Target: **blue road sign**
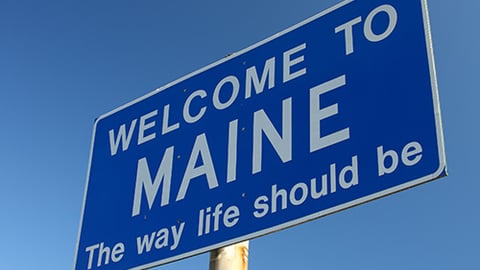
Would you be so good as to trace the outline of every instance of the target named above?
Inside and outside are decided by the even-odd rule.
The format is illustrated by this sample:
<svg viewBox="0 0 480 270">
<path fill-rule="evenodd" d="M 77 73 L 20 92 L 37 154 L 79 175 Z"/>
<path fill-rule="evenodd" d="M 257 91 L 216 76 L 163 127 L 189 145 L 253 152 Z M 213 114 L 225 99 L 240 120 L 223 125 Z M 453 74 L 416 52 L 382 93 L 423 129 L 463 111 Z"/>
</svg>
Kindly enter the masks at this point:
<svg viewBox="0 0 480 270">
<path fill-rule="evenodd" d="M 440 114 L 426 2 L 422 0 L 348 0 L 278 34 L 169 84 L 102 116 L 95 122 L 81 223 L 79 233 L 74 269 L 143 269 L 183 258 L 282 229 L 345 209 L 446 175 L 446 170 Z"/>
</svg>

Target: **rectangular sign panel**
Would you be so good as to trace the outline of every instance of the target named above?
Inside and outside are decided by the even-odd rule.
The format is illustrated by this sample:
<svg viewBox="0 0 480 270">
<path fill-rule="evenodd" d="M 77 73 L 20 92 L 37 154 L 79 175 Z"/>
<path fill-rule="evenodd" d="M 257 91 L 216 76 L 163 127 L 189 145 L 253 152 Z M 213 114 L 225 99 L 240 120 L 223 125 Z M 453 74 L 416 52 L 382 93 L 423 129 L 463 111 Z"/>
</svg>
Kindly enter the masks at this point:
<svg viewBox="0 0 480 270">
<path fill-rule="evenodd" d="M 285 228 L 372 200 L 446 175 L 440 114 L 426 5 L 424 0 L 358 0 L 343 2 L 262 42 L 186 76 L 128 104 L 99 117 L 95 123 L 83 210 L 77 246 L 74 269 L 144 269 Z"/>
</svg>

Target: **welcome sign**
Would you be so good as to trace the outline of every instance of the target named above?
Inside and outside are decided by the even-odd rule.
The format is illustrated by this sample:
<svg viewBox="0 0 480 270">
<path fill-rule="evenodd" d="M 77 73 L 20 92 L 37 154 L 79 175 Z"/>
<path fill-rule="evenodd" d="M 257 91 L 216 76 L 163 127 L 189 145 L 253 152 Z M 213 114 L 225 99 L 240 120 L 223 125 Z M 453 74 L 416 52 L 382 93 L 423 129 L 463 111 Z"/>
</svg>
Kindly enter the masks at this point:
<svg viewBox="0 0 480 270">
<path fill-rule="evenodd" d="M 445 161 L 438 98 L 425 0 L 358 0 L 343 2 L 282 32 L 154 91 L 149 94 L 99 117 L 95 123 L 82 217 L 74 269 L 142 269 L 190 256 L 295 225 L 429 181 L 445 175 Z"/>
</svg>

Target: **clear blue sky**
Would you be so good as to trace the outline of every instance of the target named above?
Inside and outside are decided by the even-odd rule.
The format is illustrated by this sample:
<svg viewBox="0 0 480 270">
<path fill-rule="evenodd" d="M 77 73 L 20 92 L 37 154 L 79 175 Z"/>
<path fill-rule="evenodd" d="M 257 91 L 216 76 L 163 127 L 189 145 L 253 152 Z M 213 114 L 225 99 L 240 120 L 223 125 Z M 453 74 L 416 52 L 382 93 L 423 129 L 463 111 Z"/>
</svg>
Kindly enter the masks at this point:
<svg viewBox="0 0 480 270">
<path fill-rule="evenodd" d="M 339 2 L 334 0 L 198 1 L 121 1 L 54 1 L 1 0 L 0 6 L 0 269 L 72 269 L 85 184 L 93 124 L 96 117 L 180 77 L 272 35 Z M 252 240 L 250 244 L 250 269 L 350 269 L 478 269 L 480 215 L 477 207 L 480 203 L 478 166 L 480 149 L 479 137 L 480 93 L 478 85 L 480 54 L 480 37 L 478 33 L 478 14 L 480 2 L 472 0 L 429 1 L 431 21 L 449 173 L 448 177 L 289 229 Z M 208 269 L 208 253 L 159 267 L 166 270 Z"/>
</svg>

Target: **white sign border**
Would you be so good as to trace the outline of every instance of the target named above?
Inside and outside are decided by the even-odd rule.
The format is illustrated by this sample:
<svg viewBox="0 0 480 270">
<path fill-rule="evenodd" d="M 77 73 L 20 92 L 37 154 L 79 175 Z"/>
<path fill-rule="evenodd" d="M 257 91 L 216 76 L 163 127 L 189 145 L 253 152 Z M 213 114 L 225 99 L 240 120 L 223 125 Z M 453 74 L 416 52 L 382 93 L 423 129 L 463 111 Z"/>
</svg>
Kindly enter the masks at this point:
<svg viewBox="0 0 480 270">
<path fill-rule="evenodd" d="M 132 270 L 139 270 L 151 268 L 164 264 L 201 254 L 219 248 L 250 239 L 255 238 L 281 230 L 332 214 L 337 212 L 387 196 L 439 178 L 447 175 L 443 131 L 441 118 L 441 114 L 435 65 L 427 0 L 420 0 L 422 5 L 423 19 L 427 49 L 431 82 L 438 147 L 439 164 L 439 168 L 433 173 L 420 178 L 409 181 L 403 184 L 340 205 L 297 219 L 272 227 L 233 239 L 212 245 L 185 253 L 132 268 Z M 76 246 L 73 269 L 75 270 L 80 243 L 81 232 L 82 228 L 92 161 L 93 151 L 95 140 L 96 128 L 99 121 L 115 113 L 142 101 L 156 94 L 177 84 L 203 72 L 241 55 L 288 33 L 349 4 L 357 0 L 345 0 L 305 20 L 229 56 L 197 70 L 174 81 L 154 90 L 151 92 L 102 115 L 95 120 L 91 143 L 89 160 L 81 214 Z"/>
</svg>

